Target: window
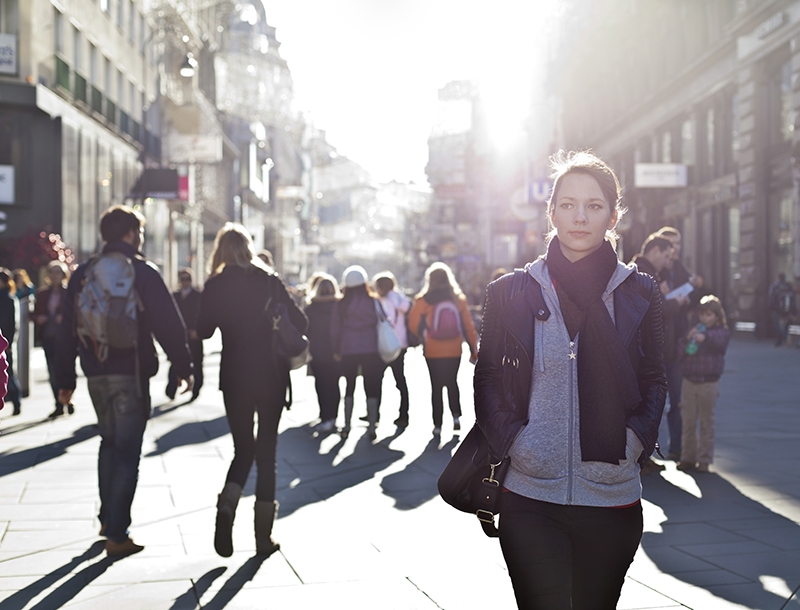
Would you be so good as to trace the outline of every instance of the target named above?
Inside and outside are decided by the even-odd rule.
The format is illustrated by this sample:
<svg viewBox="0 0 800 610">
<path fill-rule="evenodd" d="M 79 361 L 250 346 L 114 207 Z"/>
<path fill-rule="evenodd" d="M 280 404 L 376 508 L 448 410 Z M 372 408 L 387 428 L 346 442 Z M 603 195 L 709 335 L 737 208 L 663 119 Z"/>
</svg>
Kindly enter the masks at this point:
<svg viewBox="0 0 800 610">
<path fill-rule="evenodd" d="M 117 70 L 117 83 L 116 98 L 118 106 L 121 110 L 124 102 L 124 77 L 121 71 Z"/>
<path fill-rule="evenodd" d="M 710 175 L 714 175 L 715 161 L 715 112 L 714 108 L 709 108 L 706 114 L 706 162 Z"/>
<path fill-rule="evenodd" d="M 116 0 L 117 24 L 120 29 L 124 29 L 125 21 L 125 7 L 124 0 Z"/>
<path fill-rule="evenodd" d="M 689 118 L 689 119 L 684 120 L 681 126 L 681 163 L 688 165 L 694 165 L 696 160 L 695 143 L 695 123 L 693 119 Z"/>
<path fill-rule="evenodd" d="M 734 163 L 738 162 L 738 158 L 741 147 L 740 124 L 740 112 L 739 97 L 738 92 L 732 95 L 730 102 L 731 124 L 731 141 L 730 143 L 731 159 Z"/>
<path fill-rule="evenodd" d="M 16 0 L 8 1 L 0 0 L 0 32 L 5 33 L 17 34 L 19 28 L 18 23 L 19 23 L 18 6 Z"/>
<path fill-rule="evenodd" d="M 661 151 L 662 163 L 672 163 L 672 136 L 671 132 L 667 131 L 662 134 Z"/>
<path fill-rule="evenodd" d="M 109 0 L 99 0 L 99 3 L 102 11 L 108 14 L 110 13 L 110 11 Z"/>
<path fill-rule="evenodd" d="M 56 9 L 54 12 L 54 44 L 56 53 L 64 53 L 64 41 L 63 37 L 64 21 L 63 14 Z"/>
<path fill-rule="evenodd" d="M 133 0 L 128 0 L 128 38 L 132 45 L 135 41 L 136 12 Z"/>
<path fill-rule="evenodd" d="M 91 83 L 96 87 L 98 83 L 99 73 L 98 75 L 97 56 L 97 47 L 93 44 L 89 43 L 89 75 Z"/>
<path fill-rule="evenodd" d="M 110 60 L 106 57 L 104 57 L 104 77 L 103 84 L 106 96 L 109 97 L 111 96 L 111 85 L 112 87 L 111 78 L 111 64 Z"/>
<path fill-rule="evenodd" d="M 73 69 L 77 71 L 82 71 L 82 42 L 80 32 L 78 29 L 73 26 L 72 30 L 73 46 Z"/>
<path fill-rule="evenodd" d="M 790 141 L 793 137 L 795 114 L 792 101 L 791 65 L 789 60 L 776 66 L 771 75 L 769 81 L 768 103 L 769 139 L 771 145 L 778 145 Z"/>
<path fill-rule="evenodd" d="M 145 17 L 142 13 L 139 13 L 139 29 L 138 31 L 139 35 L 138 48 L 139 52 L 144 52 L 144 46 L 146 38 L 146 33 L 147 29 Z"/>
</svg>

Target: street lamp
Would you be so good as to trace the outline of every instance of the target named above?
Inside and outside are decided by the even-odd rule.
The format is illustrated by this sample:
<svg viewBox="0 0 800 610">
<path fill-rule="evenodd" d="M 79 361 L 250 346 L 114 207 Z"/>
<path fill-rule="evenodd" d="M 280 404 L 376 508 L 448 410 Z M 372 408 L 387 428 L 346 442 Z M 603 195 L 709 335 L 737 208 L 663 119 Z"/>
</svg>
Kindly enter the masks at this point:
<svg viewBox="0 0 800 610">
<path fill-rule="evenodd" d="M 182 77 L 189 78 L 193 77 L 195 73 L 198 63 L 190 53 L 184 59 L 183 63 L 180 67 L 179 72 Z"/>
</svg>

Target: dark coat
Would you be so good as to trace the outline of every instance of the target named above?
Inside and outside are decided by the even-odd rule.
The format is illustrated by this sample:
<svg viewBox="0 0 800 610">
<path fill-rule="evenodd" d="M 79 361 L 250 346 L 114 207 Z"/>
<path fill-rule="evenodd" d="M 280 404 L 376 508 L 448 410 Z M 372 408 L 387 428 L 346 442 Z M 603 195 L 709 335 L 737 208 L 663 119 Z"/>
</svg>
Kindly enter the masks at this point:
<svg viewBox="0 0 800 610">
<path fill-rule="evenodd" d="M 180 291 L 173 292 L 173 297 L 180 311 L 187 329 L 192 330 L 196 330 L 197 320 L 199 315 L 201 298 L 201 292 L 192 287 L 189 292 L 185 295 Z"/>
<path fill-rule="evenodd" d="M 8 289 L 0 290 L 0 330 L 10 345 L 12 345 L 17 331 L 17 308 L 14 296 L 11 295 Z"/>
<path fill-rule="evenodd" d="M 379 301 L 366 293 L 356 293 L 350 301 L 345 298 L 335 303 L 334 312 L 332 316 L 331 337 L 334 353 L 346 355 L 378 354 L 378 346 L 377 323 L 378 322 L 377 309 Z"/>
<path fill-rule="evenodd" d="M 41 341 L 44 337 L 44 331 L 46 324 L 39 324 L 37 321 L 40 316 L 50 316 L 49 307 L 49 302 L 51 294 L 54 289 L 51 285 L 38 290 L 36 293 L 36 298 L 33 311 L 31 317 L 34 321 L 34 341 L 36 345 L 40 345 Z M 64 303 L 66 299 L 66 290 L 63 294 L 55 314 L 63 314 Z"/>
<path fill-rule="evenodd" d="M 75 356 L 80 355 L 82 369 L 87 377 L 116 374 L 135 375 L 137 370 L 135 354 L 139 355 L 139 371 L 143 382 L 158 373 L 159 362 L 153 339 L 157 339 L 173 366 L 178 377 L 184 379 L 192 375 L 192 360 L 187 341 L 186 328 L 169 290 L 156 266 L 147 260 L 131 245 L 125 242 L 118 241 L 104 245 L 103 252 L 121 252 L 133 261 L 135 273 L 135 288 L 142 305 L 137 317 L 139 334 L 137 350 L 125 350 L 109 349 L 109 356 L 105 362 L 99 362 L 92 349 L 87 349 L 76 336 L 74 307 L 78 293 L 82 289 L 87 267 L 90 261 L 81 264 L 70 279 L 63 305 L 63 315 L 56 340 L 56 378 L 60 389 L 76 389 Z"/>
<path fill-rule="evenodd" d="M 308 318 L 308 335 L 313 362 L 326 362 L 333 361 L 334 350 L 331 335 L 332 318 L 335 308 L 336 300 L 332 298 L 324 300 L 320 299 L 312 301 L 306 308 L 305 312 Z"/>
<path fill-rule="evenodd" d="M 540 289 L 532 278 L 526 282 L 524 290 L 508 302 L 514 275 L 509 274 L 488 285 L 484 310 L 480 350 L 474 380 L 474 388 L 477 423 L 487 440 L 495 457 L 506 458 L 516 436 L 527 422 L 534 351 L 534 323 L 536 318 L 546 320 L 550 315 Z M 629 415 L 626 424 L 636 433 L 645 448 L 641 459 L 648 458 L 655 448 L 667 387 L 661 349 L 663 338 L 660 291 L 649 276 L 634 272 L 614 290 L 615 325 L 628 353 L 638 380 L 642 402 Z"/>
<path fill-rule="evenodd" d="M 220 371 L 219 388 L 224 391 L 236 389 L 251 389 L 256 391 L 279 382 L 288 383 L 288 367 L 282 365 L 274 360 L 272 344 L 273 339 L 271 327 L 264 312 L 269 297 L 273 296 L 286 306 L 291 321 L 298 330 L 305 334 L 307 326 L 306 316 L 291 297 L 279 276 L 253 265 L 246 268 L 226 264 L 221 273 L 211 277 L 206 281 L 202 294 L 200 310 L 197 322 L 197 333 L 202 340 L 212 336 L 216 328 L 220 328 L 223 344 Z"/>
</svg>

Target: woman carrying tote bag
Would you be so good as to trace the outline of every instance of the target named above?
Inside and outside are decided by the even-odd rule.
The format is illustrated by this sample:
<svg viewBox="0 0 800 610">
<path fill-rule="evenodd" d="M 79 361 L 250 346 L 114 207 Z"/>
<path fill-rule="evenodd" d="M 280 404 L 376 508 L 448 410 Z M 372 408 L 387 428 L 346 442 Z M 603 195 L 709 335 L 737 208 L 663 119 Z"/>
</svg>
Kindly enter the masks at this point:
<svg viewBox="0 0 800 610">
<path fill-rule="evenodd" d="M 547 210 L 552 229 L 546 255 L 525 267 L 529 277 L 523 292 L 509 299 L 515 274 L 507 275 L 488 285 L 480 350 L 474 381 L 477 423 L 486 438 L 493 456 L 511 459 L 499 505 L 499 537 L 519 608 L 528 609 L 570 608 L 574 610 L 614 609 L 642 534 L 640 467 L 653 451 L 667 391 L 662 352 L 661 294 L 652 278 L 618 261 L 614 248 L 614 228 L 622 214 L 620 186 L 612 170 L 591 152 L 560 153 L 553 157 L 553 189 Z M 542 315 L 544 307 L 534 305 L 539 287 L 550 316 Z"/>
<path fill-rule="evenodd" d="M 288 364 L 274 355 L 272 327 L 264 312 L 268 299 L 277 297 L 288 311 L 291 322 L 302 333 L 306 332 L 307 318 L 288 293 L 282 280 L 255 256 L 250 236 L 242 225 L 227 223 L 217 234 L 209 266 L 210 275 L 205 284 L 197 324 L 197 333 L 201 339 L 209 339 L 218 327 L 221 331 L 223 343 L 219 384 L 234 445 L 234 457 L 218 500 L 214 543 L 217 553 L 224 557 L 232 556 L 232 526 L 242 490 L 254 461 L 257 469 L 255 513 L 256 554 L 269 556 L 280 547 L 271 537 L 278 506 L 275 497 L 278 423 L 284 406 L 289 379 Z M 258 434 L 254 436 L 254 414 L 258 412 Z"/>
</svg>

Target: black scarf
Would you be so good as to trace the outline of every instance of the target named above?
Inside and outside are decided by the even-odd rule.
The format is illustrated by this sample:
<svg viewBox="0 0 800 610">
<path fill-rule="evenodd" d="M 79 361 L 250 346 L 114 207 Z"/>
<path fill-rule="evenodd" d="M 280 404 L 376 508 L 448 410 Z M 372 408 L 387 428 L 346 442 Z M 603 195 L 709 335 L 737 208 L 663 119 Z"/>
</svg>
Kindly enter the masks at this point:
<svg viewBox="0 0 800 610">
<path fill-rule="evenodd" d="M 581 453 L 583 461 L 598 461 L 616 464 L 626 457 L 626 420 L 628 411 L 634 409 L 641 401 L 636 376 L 626 349 L 601 298 L 617 266 L 617 257 L 611 244 L 606 240 L 598 250 L 574 263 L 569 261 L 562 252 L 557 236 L 549 243 L 546 260 L 550 275 L 554 278 L 562 312 L 571 338 L 581 332 L 577 359 L 579 396 Z"/>
</svg>

